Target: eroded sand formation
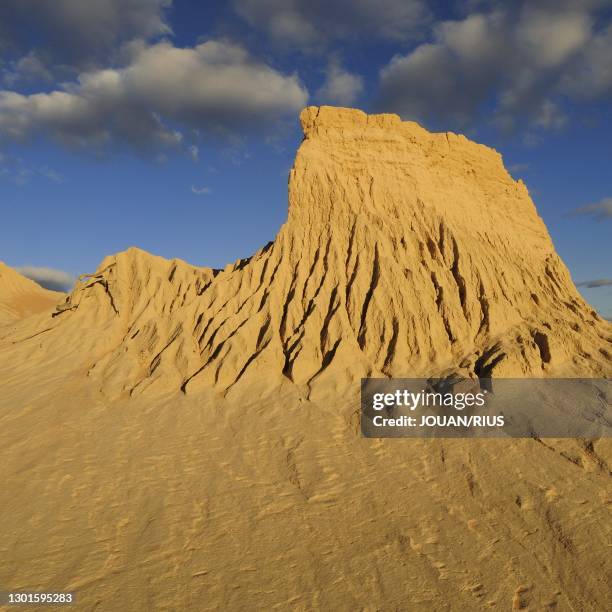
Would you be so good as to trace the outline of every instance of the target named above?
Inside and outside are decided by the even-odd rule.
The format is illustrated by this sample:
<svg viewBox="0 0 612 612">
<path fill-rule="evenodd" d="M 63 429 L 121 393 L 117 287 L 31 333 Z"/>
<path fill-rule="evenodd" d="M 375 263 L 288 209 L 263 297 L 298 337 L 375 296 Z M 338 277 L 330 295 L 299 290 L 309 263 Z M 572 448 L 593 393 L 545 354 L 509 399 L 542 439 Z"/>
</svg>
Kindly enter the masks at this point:
<svg viewBox="0 0 612 612">
<path fill-rule="evenodd" d="M 276 239 L 250 258 L 220 270 L 200 268 L 133 249 L 105 259 L 96 273 L 81 278 L 70 295 L 55 308 L 0 326 L 1 410 L 6 536 L 0 546 L 0 583 L 13 587 L 76 590 L 84 609 L 396 609 L 425 610 L 515 609 L 604 610 L 609 592 L 610 476 L 611 446 L 608 440 L 366 440 L 358 437 L 357 397 L 360 377 L 456 374 L 473 376 L 610 376 L 612 330 L 579 295 L 523 185 L 509 176 L 498 153 L 454 134 L 432 134 L 391 114 L 369 116 L 355 110 L 310 107 L 300 116 L 305 135 L 289 177 L 289 216 Z"/>
</svg>

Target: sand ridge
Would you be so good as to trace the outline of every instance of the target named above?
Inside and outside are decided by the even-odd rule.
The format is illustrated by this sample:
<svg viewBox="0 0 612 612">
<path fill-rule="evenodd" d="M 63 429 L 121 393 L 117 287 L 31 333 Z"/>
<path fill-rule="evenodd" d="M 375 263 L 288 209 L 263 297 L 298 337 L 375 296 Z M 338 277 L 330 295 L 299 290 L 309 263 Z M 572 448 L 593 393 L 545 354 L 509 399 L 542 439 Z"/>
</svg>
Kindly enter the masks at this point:
<svg viewBox="0 0 612 612">
<path fill-rule="evenodd" d="M 57 304 L 66 296 L 62 293 L 45 289 L 33 281 L 25 277 L 0 261 L 0 326 L 9 324 L 38 313 L 49 310 Z"/>
</svg>

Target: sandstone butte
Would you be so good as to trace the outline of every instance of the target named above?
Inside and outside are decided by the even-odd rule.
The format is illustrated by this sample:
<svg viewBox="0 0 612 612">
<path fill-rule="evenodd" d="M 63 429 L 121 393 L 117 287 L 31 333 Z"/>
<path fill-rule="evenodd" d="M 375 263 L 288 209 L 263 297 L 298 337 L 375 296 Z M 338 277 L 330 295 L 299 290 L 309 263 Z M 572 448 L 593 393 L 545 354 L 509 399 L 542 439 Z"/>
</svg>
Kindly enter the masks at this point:
<svg viewBox="0 0 612 612">
<path fill-rule="evenodd" d="M 6 587 L 76 591 L 80 609 L 313 609 L 450 610 L 509 609 L 604 610 L 609 603 L 610 469 L 612 446 L 608 440 L 367 440 L 358 434 L 358 390 L 362 376 L 609 377 L 612 372 L 612 328 L 579 295 L 524 185 L 509 175 L 498 152 L 453 133 L 431 133 L 394 115 L 369 115 L 350 109 L 308 107 L 300 114 L 304 137 L 289 176 L 289 217 L 274 240 L 250 257 L 216 271 L 154 256 L 135 248 L 106 258 L 95 273 L 83 275 L 68 296 L 51 295 L 4 266 L 0 268 L 0 336 L 2 476 L 3 538 L 0 547 L 0 583 Z"/>
</svg>

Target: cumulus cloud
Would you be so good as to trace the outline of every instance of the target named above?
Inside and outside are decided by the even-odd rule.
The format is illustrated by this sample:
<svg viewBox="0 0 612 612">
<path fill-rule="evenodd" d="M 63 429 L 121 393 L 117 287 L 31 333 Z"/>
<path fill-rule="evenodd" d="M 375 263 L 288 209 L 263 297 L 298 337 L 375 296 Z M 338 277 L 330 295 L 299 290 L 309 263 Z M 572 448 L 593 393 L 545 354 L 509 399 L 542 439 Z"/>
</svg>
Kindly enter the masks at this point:
<svg viewBox="0 0 612 612">
<path fill-rule="evenodd" d="M 221 136 L 232 136 L 249 126 L 274 123 L 288 113 L 294 113 L 306 104 L 308 94 L 295 75 L 285 75 L 254 59 L 242 47 L 223 41 L 210 40 L 191 48 L 178 48 L 167 42 L 135 47 L 129 63 L 121 69 L 102 69 L 81 73 L 76 81 L 49 92 L 26 95 L 7 90 L 0 91 L 0 134 L 16 141 L 43 134 L 71 147 L 91 147 L 99 149 L 117 141 L 135 148 L 170 147 L 183 146 L 183 137 L 178 128 L 184 127 Z"/>
<path fill-rule="evenodd" d="M 24 276 L 36 282 L 43 287 L 51 290 L 65 292 L 70 290 L 74 284 L 75 280 L 72 275 L 64 271 L 48 267 L 26 266 L 14 268 Z"/>
<path fill-rule="evenodd" d="M 577 99 L 595 99 L 612 94 L 612 53 L 612 24 L 592 38 L 584 50 L 580 61 L 576 62 L 564 73 L 561 83 L 561 90 Z"/>
<path fill-rule="evenodd" d="M 234 0 L 234 5 L 238 14 L 244 18 L 253 26 L 264 31 L 277 42 L 302 49 L 312 51 L 332 41 L 367 38 L 397 41 L 403 41 L 420 36 L 421 29 L 429 20 L 430 14 L 425 0 L 380 0 L 376 3 L 369 0 L 336 0 L 332 2 L 321 0 Z"/>
<path fill-rule="evenodd" d="M 395 111 L 407 118 L 450 121 L 462 127 L 480 117 L 484 107 L 493 109 L 494 122 L 501 130 L 510 131 L 521 125 L 542 130 L 560 129 L 567 120 L 561 99 L 589 95 L 593 98 L 611 93 L 612 69 L 609 59 L 612 55 L 612 30 L 603 26 L 598 16 L 599 2 L 528 2 L 511 4 L 491 2 L 482 5 L 490 9 L 470 14 L 461 19 L 435 23 L 431 40 L 418 46 L 409 53 L 397 55 L 381 70 L 378 105 L 381 109 Z"/>
<path fill-rule="evenodd" d="M 593 279 L 595 280 L 584 281 L 576 284 L 578 287 L 593 288 L 599 288 L 603 287 L 612 286 L 612 279 Z"/>
<path fill-rule="evenodd" d="M 434 42 L 421 44 L 407 55 L 397 55 L 381 70 L 379 106 L 383 109 L 397 112 L 405 117 L 421 119 L 442 118 L 463 124 L 476 114 L 479 105 L 489 94 L 490 84 L 499 78 L 498 66 L 505 62 L 507 43 L 503 17 L 499 12 L 488 15 L 472 15 L 461 21 L 445 22 L 436 25 L 434 29 Z"/>
<path fill-rule="evenodd" d="M 612 197 L 606 197 L 598 202 L 584 205 L 571 211 L 570 215 L 580 215 L 591 216 L 599 220 L 609 219 L 612 218 Z"/>
<path fill-rule="evenodd" d="M 145 39 L 170 33 L 170 28 L 166 21 L 164 11 L 172 5 L 172 0 L 1 0 L 0 5 L 0 48 L 5 56 L 9 54 L 14 57 L 27 56 L 34 39 L 44 57 L 38 56 L 38 60 L 50 66 L 75 67 L 82 70 L 108 63 L 124 43 L 137 39 Z"/>
<path fill-rule="evenodd" d="M 516 28 L 516 44 L 519 49 L 531 57 L 535 66 L 546 68 L 560 65 L 577 50 L 583 47 L 591 37 L 592 17 L 588 13 L 572 9 L 556 8 L 552 11 L 544 8 L 526 4 Z"/>
<path fill-rule="evenodd" d="M 335 105 L 348 106 L 354 103 L 363 90 L 363 81 L 360 76 L 349 72 L 342 68 L 338 59 L 332 59 L 327 67 L 325 82 L 316 94 L 319 101 L 324 104 L 331 104 Z"/>
</svg>

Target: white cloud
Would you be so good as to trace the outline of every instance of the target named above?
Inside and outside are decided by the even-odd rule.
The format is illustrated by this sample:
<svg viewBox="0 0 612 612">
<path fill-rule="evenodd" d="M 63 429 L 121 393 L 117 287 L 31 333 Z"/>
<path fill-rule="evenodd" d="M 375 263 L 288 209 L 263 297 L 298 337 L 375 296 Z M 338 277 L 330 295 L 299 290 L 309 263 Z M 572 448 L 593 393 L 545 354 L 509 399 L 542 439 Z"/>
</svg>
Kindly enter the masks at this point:
<svg viewBox="0 0 612 612">
<path fill-rule="evenodd" d="M 174 147 L 182 145 L 183 139 L 178 127 L 189 127 L 220 136 L 236 137 L 243 129 L 276 123 L 288 114 L 297 113 L 306 103 L 308 94 L 295 75 L 285 75 L 254 59 L 241 47 L 227 42 L 210 40 L 191 48 L 178 48 L 165 41 L 152 46 L 142 45 L 134 49 L 130 62 L 124 68 L 97 70 L 81 74 L 77 81 L 50 92 L 25 95 L 11 91 L 0 91 L 0 134 L 18 140 L 43 134 L 72 147 L 102 148 L 112 143 L 121 143 L 135 148 Z"/>
<path fill-rule="evenodd" d="M 380 73 L 380 107 L 385 110 L 394 111 L 409 118 L 422 120 L 441 117 L 463 125 L 475 114 L 491 83 L 499 78 L 500 71 L 499 66 L 506 62 L 508 44 L 503 22 L 503 17 L 499 12 L 486 15 L 472 15 L 461 21 L 439 23 L 434 30 L 434 42 L 421 44 L 408 55 L 396 55 Z"/>
<path fill-rule="evenodd" d="M 583 48 L 591 37 L 592 19 L 589 14 L 576 10 L 563 10 L 555 11 L 532 8 L 526 5 L 526 9 L 522 14 L 516 30 L 516 40 L 517 46 L 525 56 L 529 56 L 536 65 L 545 68 L 555 67 L 561 64 L 577 51 Z"/>
<path fill-rule="evenodd" d="M 612 33 L 612 23 L 592 38 L 581 54 L 580 61 L 574 62 L 563 74 L 561 86 L 563 92 L 578 99 L 595 99 L 612 94 Z"/>
<path fill-rule="evenodd" d="M 359 75 L 353 74 L 343 69 L 339 62 L 333 58 L 329 63 L 326 72 L 326 80 L 316 94 L 321 103 L 345 106 L 349 106 L 354 103 L 363 90 L 363 80 Z"/>
<path fill-rule="evenodd" d="M 378 105 L 381 109 L 394 111 L 406 117 L 423 121 L 438 119 L 457 124 L 461 127 L 482 117 L 483 108 L 492 108 L 494 123 L 502 130 L 509 131 L 521 126 L 527 129 L 551 130 L 563 127 L 567 120 L 563 99 L 594 98 L 612 94 L 612 26 L 604 26 L 605 18 L 599 19 L 600 2 L 559 2 L 481 3 L 481 7 L 490 9 L 468 15 L 462 19 L 441 22 L 434 26 L 432 40 L 418 46 L 409 53 L 395 56 L 381 71 Z"/>
<path fill-rule="evenodd" d="M 582 206 L 576 209 L 571 212 L 572 215 L 582 215 L 591 216 L 599 220 L 612 219 L 612 197 L 607 197 L 597 202 Z"/>
<path fill-rule="evenodd" d="M 192 185 L 191 189 L 192 193 L 199 196 L 202 195 L 208 195 L 211 193 L 211 189 L 208 187 L 204 186 L 199 188 Z"/>
<path fill-rule="evenodd" d="M 36 282 L 43 287 L 52 290 L 65 292 L 71 289 L 75 281 L 74 277 L 70 274 L 64 271 L 48 267 L 27 266 L 14 268 L 24 276 Z"/>
</svg>

